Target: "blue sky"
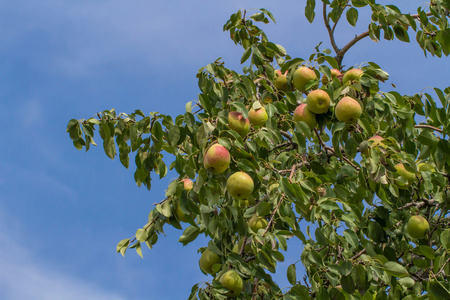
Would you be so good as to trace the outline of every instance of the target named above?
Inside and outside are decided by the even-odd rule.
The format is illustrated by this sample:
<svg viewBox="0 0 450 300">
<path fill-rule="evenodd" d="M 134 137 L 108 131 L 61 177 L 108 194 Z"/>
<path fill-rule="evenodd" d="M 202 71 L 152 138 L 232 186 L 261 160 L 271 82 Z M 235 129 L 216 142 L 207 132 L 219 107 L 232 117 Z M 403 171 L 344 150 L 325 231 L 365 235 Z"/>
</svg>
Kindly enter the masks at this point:
<svg viewBox="0 0 450 300">
<path fill-rule="evenodd" d="M 175 177 L 173 173 L 160 181 L 154 179 L 152 191 L 137 187 L 133 179 L 133 168 L 126 170 L 117 159 L 112 162 L 98 146 L 87 153 L 75 150 L 65 130 L 67 123 L 72 118 L 87 118 L 102 110 L 113 108 L 120 112 L 131 112 L 138 108 L 145 112 L 157 111 L 175 116 L 184 112 L 184 103 L 196 99 L 198 90 L 195 74 L 199 68 L 222 56 L 229 68 L 240 70 L 239 60 L 242 52 L 221 29 L 229 16 L 240 8 L 265 7 L 274 14 L 278 22 L 263 27 L 271 40 L 284 46 L 291 56 L 306 58 L 321 40 L 329 48 L 319 11 L 314 25 L 307 23 L 303 13 L 304 1 L 242 1 L 86 1 L 48 0 L 32 1 L 0 1 L 0 109 L 2 116 L 0 157 L 0 299 L 10 300 L 97 299 L 185 299 L 194 283 L 211 279 L 199 271 L 197 249 L 207 244 L 201 239 L 184 247 L 177 241 L 182 232 L 169 229 L 152 250 L 145 249 L 143 260 L 131 250 L 125 258 L 114 252 L 118 240 L 132 236 L 137 228 L 143 225 L 153 204 L 161 200 L 168 182 Z M 422 50 L 414 43 L 384 42 L 374 43 L 367 39 L 358 44 L 347 53 L 344 64 L 350 66 L 373 60 L 391 75 L 391 79 L 385 86 L 385 92 L 393 89 L 389 83 L 395 83 L 398 92 L 412 94 L 428 87 L 445 88 L 448 84 L 449 60 L 423 56 Z M 362 14 L 356 29 L 339 25 L 337 39 L 340 45 L 365 29 L 367 25 Z M 288 265 L 300 259 L 301 245 L 293 244 L 276 277 L 286 286 L 285 271 Z M 408 1 L 402 8 L 412 9 L 423 1 Z"/>
</svg>

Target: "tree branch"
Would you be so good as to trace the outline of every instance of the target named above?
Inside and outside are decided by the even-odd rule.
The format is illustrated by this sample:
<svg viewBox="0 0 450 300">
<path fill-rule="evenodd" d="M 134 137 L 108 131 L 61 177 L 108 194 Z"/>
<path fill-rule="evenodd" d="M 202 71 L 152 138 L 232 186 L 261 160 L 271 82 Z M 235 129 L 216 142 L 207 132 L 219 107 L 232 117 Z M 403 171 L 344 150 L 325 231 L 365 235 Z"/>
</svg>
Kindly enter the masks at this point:
<svg viewBox="0 0 450 300">
<path fill-rule="evenodd" d="M 443 130 L 439 128 L 428 125 L 422 124 L 417 125 L 413 126 L 416 128 L 422 128 L 431 129 L 438 132 L 443 133 Z"/>
<path fill-rule="evenodd" d="M 337 23 L 337 21 L 334 25 L 332 30 L 331 26 L 330 28 L 330 24 L 327 17 L 326 3 L 324 1 L 323 6 L 323 16 L 324 22 L 328 32 L 331 44 L 337 56 L 339 55 L 341 50 L 340 50 L 335 41 L 334 36 L 334 30 Z M 338 61 L 338 63 L 340 67 L 340 63 Z"/>
</svg>

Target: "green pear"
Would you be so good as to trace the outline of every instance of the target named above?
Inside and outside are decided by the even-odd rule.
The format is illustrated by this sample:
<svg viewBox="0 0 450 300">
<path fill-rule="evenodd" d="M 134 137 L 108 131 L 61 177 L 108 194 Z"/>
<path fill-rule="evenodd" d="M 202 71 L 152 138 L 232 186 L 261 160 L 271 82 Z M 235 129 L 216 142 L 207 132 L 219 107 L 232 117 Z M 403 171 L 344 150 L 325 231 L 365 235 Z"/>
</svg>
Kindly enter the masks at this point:
<svg viewBox="0 0 450 300">
<path fill-rule="evenodd" d="M 282 75 L 281 70 L 276 70 L 275 73 L 275 78 L 274 85 L 278 91 L 279 90 L 286 92 L 288 91 L 287 78 L 287 71 L 283 74 Z"/>
<path fill-rule="evenodd" d="M 416 179 L 416 178 L 415 174 L 408 171 L 407 171 L 402 163 L 399 163 L 395 165 L 395 166 L 397 173 L 401 175 L 402 177 L 406 178 L 408 182 L 406 183 L 400 182 L 402 181 L 397 181 L 397 186 L 400 188 L 406 188 L 413 184 Z"/>
<path fill-rule="evenodd" d="M 362 109 L 359 103 L 354 99 L 350 97 L 346 96 L 346 97 L 342 98 L 337 104 L 335 108 L 335 114 L 337 119 L 341 122 L 350 122 L 354 123 L 358 120 L 362 113 Z"/>
<path fill-rule="evenodd" d="M 362 76 L 364 72 L 362 70 L 358 69 L 352 69 L 344 73 L 342 80 L 343 85 L 344 84 L 348 82 L 352 82 L 360 79 Z"/>
<path fill-rule="evenodd" d="M 316 115 L 307 108 L 307 104 L 305 103 L 301 103 L 295 110 L 293 114 L 293 117 L 296 122 L 302 121 L 307 123 L 311 129 L 315 128 L 317 126 Z"/>
<path fill-rule="evenodd" d="M 407 227 L 408 234 L 414 238 L 420 239 L 424 238 L 429 229 L 429 224 L 427 220 L 424 217 L 416 215 L 417 216 L 413 216 L 409 219 L 406 227 Z"/>
<path fill-rule="evenodd" d="M 225 287 L 230 290 L 226 295 L 230 297 L 235 297 L 241 294 L 243 290 L 243 286 L 244 286 L 242 278 L 239 276 L 235 270 L 229 270 L 226 272 L 221 276 L 219 282 L 220 280 L 221 285 Z"/>
<path fill-rule="evenodd" d="M 311 69 L 302 66 L 295 71 L 292 79 L 294 87 L 299 91 L 303 92 L 306 91 L 305 88 L 306 85 L 309 81 L 318 79 L 317 78 L 316 73 Z"/>
<path fill-rule="evenodd" d="M 256 233 L 260 229 L 264 229 L 267 227 L 268 223 L 268 221 L 264 218 L 260 216 L 254 215 L 253 215 L 248 222 L 248 224 L 251 230 Z"/>
<path fill-rule="evenodd" d="M 253 179 L 246 173 L 241 171 L 233 174 L 228 178 L 226 185 L 227 191 L 233 198 L 241 200 L 247 199 L 252 193 L 254 188 L 254 184 Z"/>
<path fill-rule="evenodd" d="M 250 109 L 248 114 L 248 118 L 251 124 L 255 126 L 264 126 L 266 121 L 268 120 L 268 115 L 264 107 L 262 107 L 256 110 L 252 108 Z"/>
<path fill-rule="evenodd" d="M 213 274 L 213 272 L 212 267 L 216 264 L 217 264 L 221 263 L 221 259 L 219 255 L 216 254 L 207 248 L 202 254 L 200 258 L 199 263 L 200 269 L 204 272 L 209 274 Z"/>
<path fill-rule="evenodd" d="M 230 163 L 230 156 L 229 152 L 226 148 L 219 144 L 214 144 L 209 148 L 205 154 L 204 159 L 204 167 L 208 170 L 214 174 L 218 174 L 222 173 L 226 171 Z"/>
<path fill-rule="evenodd" d="M 316 114 L 322 114 L 327 112 L 330 105 L 331 99 L 327 92 L 323 91 L 325 90 L 317 89 L 319 90 L 314 90 L 309 93 L 306 100 L 307 106 L 308 109 L 312 112 Z"/>
</svg>

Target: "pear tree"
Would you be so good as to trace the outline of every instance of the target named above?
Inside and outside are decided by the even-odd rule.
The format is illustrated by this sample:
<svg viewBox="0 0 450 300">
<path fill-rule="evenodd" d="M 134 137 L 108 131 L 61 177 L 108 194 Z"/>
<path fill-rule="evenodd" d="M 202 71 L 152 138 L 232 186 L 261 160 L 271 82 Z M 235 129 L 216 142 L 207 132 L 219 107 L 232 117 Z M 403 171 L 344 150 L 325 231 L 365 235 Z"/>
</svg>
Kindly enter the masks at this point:
<svg viewBox="0 0 450 300">
<path fill-rule="evenodd" d="M 261 27 L 276 21 L 267 9 L 252 11 L 240 10 L 232 14 L 223 27 L 235 44 L 242 47 L 241 70 L 228 69 L 224 61 L 217 60 L 200 69 L 197 74 L 199 90 L 198 100 L 186 103 L 186 113 L 174 116 L 153 112 L 148 115 L 139 110 L 129 113 L 118 113 L 113 109 L 105 110 L 90 118 L 69 120 L 67 130 L 75 148 L 88 150 L 101 139 L 105 154 L 112 159 L 118 157 L 125 168 L 133 168 L 136 185 L 151 189 L 152 179 L 165 177 L 170 172 L 178 177 L 167 186 L 165 198 L 155 205 L 133 237 L 118 242 L 117 252 L 124 255 L 129 248 L 143 256 L 143 247 L 154 248 L 167 225 L 180 229 L 179 241 L 185 246 L 201 235 L 209 241 L 199 250 L 199 271 L 210 275 L 208 284 L 194 283 L 188 299 L 450 299 L 450 141 L 450 88 L 433 88 L 414 95 L 402 95 L 383 84 L 390 76 L 375 61 L 347 67 L 343 64 L 346 53 L 363 39 L 414 42 L 427 55 L 445 58 L 450 54 L 449 0 L 434 0 L 417 8 L 417 12 L 404 12 L 394 5 L 379 4 L 374 0 L 307 0 L 304 13 L 308 21 L 324 25 L 328 34 L 323 39 L 331 45 L 331 49 L 310 46 L 316 51 L 303 58 L 290 56 L 283 46 L 272 42 Z M 281 286 L 272 278 L 287 252 L 300 250 L 288 248 L 288 240 L 299 240 L 304 246 L 299 260 L 290 262 L 285 275 L 290 286 Z M 340 46 L 335 38 L 339 22 L 367 24 L 367 29 Z M 362 9 L 371 11 L 370 19 L 359 18 Z"/>
</svg>

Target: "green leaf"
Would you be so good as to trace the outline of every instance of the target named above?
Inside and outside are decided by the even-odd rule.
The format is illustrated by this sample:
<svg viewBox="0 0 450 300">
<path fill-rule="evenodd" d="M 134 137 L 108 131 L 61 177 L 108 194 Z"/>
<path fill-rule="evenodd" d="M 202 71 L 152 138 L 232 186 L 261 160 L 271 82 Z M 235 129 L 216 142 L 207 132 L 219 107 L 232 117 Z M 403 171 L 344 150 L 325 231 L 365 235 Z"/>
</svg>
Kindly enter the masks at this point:
<svg viewBox="0 0 450 300">
<path fill-rule="evenodd" d="M 343 290 L 348 293 L 352 295 L 355 291 L 355 284 L 353 280 L 352 276 L 342 276 L 340 282 Z"/>
<path fill-rule="evenodd" d="M 180 235 L 179 242 L 183 243 L 183 247 L 184 246 L 196 239 L 200 232 L 200 230 L 198 227 L 190 226 L 184 230 L 182 237 Z"/>
<path fill-rule="evenodd" d="M 245 61 L 247 61 L 250 56 L 252 52 L 252 48 L 250 47 L 246 49 L 243 54 L 241 58 L 241 61 L 240 61 L 242 65 Z"/>
<path fill-rule="evenodd" d="M 178 145 L 177 144 L 180 138 L 180 129 L 176 126 L 170 126 L 168 135 L 169 137 L 169 141 L 172 146 Z"/>
<path fill-rule="evenodd" d="M 450 229 L 447 229 L 442 232 L 440 236 L 440 241 L 443 247 L 448 250 L 449 248 L 450 250 Z"/>
<path fill-rule="evenodd" d="M 440 140 L 429 131 L 430 130 L 424 129 L 420 134 L 418 137 L 420 143 L 424 145 L 434 145 L 438 143 L 439 141 Z"/>
<path fill-rule="evenodd" d="M 409 274 L 405 267 L 396 262 L 391 261 L 387 261 L 383 266 L 383 269 L 390 275 L 394 276 L 395 277 L 404 277 L 408 275 L 410 275 Z"/>
<path fill-rule="evenodd" d="M 434 296 L 439 299 L 450 299 L 450 292 L 441 282 L 437 280 L 432 280 L 434 281 L 430 281 L 428 285 L 429 292 Z"/>
<path fill-rule="evenodd" d="M 357 289 L 362 296 L 366 293 L 370 286 L 370 284 L 367 277 L 367 271 L 363 265 L 359 264 L 358 264 L 356 265 L 355 265 L 352 271 L 351 275 L 355 283 Z"/>
<path fill-rule="evenodd" d="M 312 23 L 315 17 L 315 11 L 314 13 L 315 5 L 315 0 L 307 0 L 305 11 L 305 15 L 307 19 L 310 23 Z"/>
<path fill-rule="evenodd" d="M 138 255 L 142 258 L 143 258 L 142 250 L 141 247 L 140 243 L 137 243 L 135 247 L 135 249 Z"/>
<path fill-rule="evenodd" d="M 406 277 L 399 279 L 399 281 L 400 285 L 404 286 L 406 288 L 412 288 L 414 286 L 415 282 L 411 277 Z M 404 297 L 403 299 L 405 299 Z"/>
<path fill-rule="evenodd" d="M 315 235 L 317 243 L 323 246 L 327 246 L 328 244 L 328 242 L 325 236 L 322 231 L 322 228 L 317 227 L 315 231 Z"/>
<path fill-rule="evenodd" d="M 407 32 L 403 26 L 399 25 L 395 25 L 393 28 L 394 33 L 397 38 L 401 41 L 406 42 L 410 42 L 408 33 Z"/>
<path fill-rule="evenodd" d="M 351 271 L 352 271 L 353 265 L 351 261 L 350 260 L 346 260 L 345 262 L 344 260 L 339 268 L 339 269 L 342 275 L 346 276 L 350 275 Z"/>
<path fill-rule="evenodd" d="M 291 285 L 295 285 L 296 281 L 296 265 L 294 264 L 290 264 L 287 270 L 287 276 L 288 280 Z"/>
<path fill-rule="evenodd" d="M 271 20 L 275 23 L 276 23 L 276 21 L 272 13 L 266 9 L 262 8 L 260 10 L 269 16 Z"/>
<path fill-rule="evenodd" d="M 103 145 L 104 150 L 106 154 L 109 158 L 114 159 L 116 153 L 115 146 L 114 138 L 112 137 L 108 137 L 108 138 L 104 140 Z"/>
<path fill-rule="evenodd" d="M 418 249 L 422 255 L 423 254 L 427 259 L 435 259 L 436 257 L 434 253 L 434 251 L 431 247 L 424 245 L 420 245 L 418 248 Z"/>
<path fill-rule="evenodd" d="M 438 31 L 436 35 L 436 37 L 438 41 L 441 46 L 442 50 L 447 57 L 450 53 L 450 28 L 446 28 L 448 29 Z"/>
<path fill-rule="evenodd" d="M 266 215 L 270 212 L 272 208 L 272 204 L 267 202 L 260 202 L 257 207 L 257 214 L 260 216 L 264 216 Z"/>
<path fill-rule="evenodd" d="M 68 123 L 67 127 L 66 132 L 69 132 L 71 128 L 78 125 L 78 123 L 79 125 L 78 120 L 74 119 L 71 119 Z"/>
<path fill-rule="evenodd" d="M 351 230 L 347 229 L 345 229 L 343 234 L 347 241 L 352 247 L 353 248 L 357 248 L 359 244 L 359 241 L 357 236 L 355 232 Z"/>
<path fill-rule="evenodd" d="M 358 10 L 352 7 L 346 12 L 346 18 L 350 25 L 355 26 L 358 19 Z"/>
</svg>

